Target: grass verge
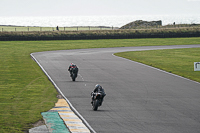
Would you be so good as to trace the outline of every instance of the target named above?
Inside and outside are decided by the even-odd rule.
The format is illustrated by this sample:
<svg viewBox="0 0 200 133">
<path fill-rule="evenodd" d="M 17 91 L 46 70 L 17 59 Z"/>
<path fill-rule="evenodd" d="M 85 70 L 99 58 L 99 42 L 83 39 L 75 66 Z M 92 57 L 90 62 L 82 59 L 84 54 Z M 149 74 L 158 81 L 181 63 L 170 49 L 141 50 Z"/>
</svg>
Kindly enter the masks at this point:
<svg viewBox="0 0 200 133">
<path fill-rule="evenodd" d="M 118 56 L 119 56 L 135 61 L 151 66 L 161 69 L 174 74 L 179 75 L 186 78 L 191 79 L 195 81 L 200 82 L 200 71 L 194 71 L 194 62 L 199 62 L 200 60 L 200 48 L 189 48 L 187 49 L 180 49 L 164 50 L 160 50 L 142 51 L 128 52 L 118 53 L 114 54 Z"/>
<path fill-rule="evenodd" d="M 111 40 L 113 39 L 101 40 L 76 40 L 54 41 L 0 41 L 0 74 L 1 72 L 0 81 L 0 133 L 9 133 L 13 132 L 16 133 L 20 133 L 32 127 L 32 124 L 43 118 L 40 113 L 48 110 L 52 108 L 57 100 L 56 96 L 57 93 L 54 87 L 39 67 L 30 57 L 30 53 L 35 52 L 56 50 L 73 49 L 95 48 L 112 47 L 141 46 L 166 45 L 198 44 L 200 41 L 200 37 L 196 38 L 176 38 L 168 39 L 170 38 L 160 39 L 119 39 Z"/>
</svg>

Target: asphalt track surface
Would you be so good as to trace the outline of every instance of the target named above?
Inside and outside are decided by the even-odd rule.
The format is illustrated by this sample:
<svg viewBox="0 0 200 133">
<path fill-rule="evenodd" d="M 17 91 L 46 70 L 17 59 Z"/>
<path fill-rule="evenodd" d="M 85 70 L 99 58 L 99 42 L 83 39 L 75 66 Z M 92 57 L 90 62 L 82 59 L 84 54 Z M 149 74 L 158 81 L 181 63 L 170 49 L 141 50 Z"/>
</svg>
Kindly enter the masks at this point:
<svg viewBox="0 0 200 133">
<path fill-rule="evenodd" d="M 73 106 L 97 133 L 200 133 L 200 84 L 196 82 L 165 72 L 161 70 L 119 57 L 114 56 L 113 53 L 127 51 L 151 50 L 158 49 L 190 48 L 200 47 L 200 45 L 181 45 L 177 46 L 154 46 L 138 47 L 106 48 L 70 50 L 53 51 L 33 53 L 34 56 Z M 91 102 L 91 98 L 90 94 L 96 84 L 102 85 L 105 90 L 106 94 L 103 105 L 97 111 L 93 111 L 90 102 Z M 71 62 L 75 63 L 79 68 L 79 74 L 76 82 L 72 82 L 67 70 L 69 65 Z"/>
</svg>

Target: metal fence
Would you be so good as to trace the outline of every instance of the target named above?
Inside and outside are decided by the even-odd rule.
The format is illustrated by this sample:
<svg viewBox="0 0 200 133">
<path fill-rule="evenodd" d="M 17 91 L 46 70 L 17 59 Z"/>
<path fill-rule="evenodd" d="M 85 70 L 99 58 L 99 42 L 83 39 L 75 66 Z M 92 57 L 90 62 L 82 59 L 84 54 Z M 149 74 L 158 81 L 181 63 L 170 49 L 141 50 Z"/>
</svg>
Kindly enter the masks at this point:
<svg viewBox="0 0 200 133">
<path fill-rule="evenodd" d="M 93 30 L 115 30 L 120 28 L 117 27 L 113 27 L 97 26 L 99 27 L 91 26 L 80 26 L 74 27 L 76 26 L 72 27 L 28 27 L 12 26 L 0 26 L 0 32 L 13 32 L 18 31 L 18 32 L 35 31 L 76 31 Z M 200 25 L 191 25 L 193 26 L 189 25 L 167 25 L 165 26 L 157 26 L 155 27 L 151 26 L 141 27 L 140 26 L 138 27 L 125 28 L 128 29 L 167 29 L 174 28 L 178 29 L 187 28 L 195 28 L 199 29 L 200 27 Z M 121 29 L 123 29 L 122 27 Z"/>
<path fill-rule="evenodd" d="M 91 26 L 85 27 L 21 27 L 5 26 L 0 26 L 0 31 L 2 32 L 6 32 L 21 31 L 74 31 L 89 30 L 109 30 L 118 29 L 115 27 L 102 27 L 104 26 L 100 27 L 102 26 L 96 27 Z"/>
</svg>

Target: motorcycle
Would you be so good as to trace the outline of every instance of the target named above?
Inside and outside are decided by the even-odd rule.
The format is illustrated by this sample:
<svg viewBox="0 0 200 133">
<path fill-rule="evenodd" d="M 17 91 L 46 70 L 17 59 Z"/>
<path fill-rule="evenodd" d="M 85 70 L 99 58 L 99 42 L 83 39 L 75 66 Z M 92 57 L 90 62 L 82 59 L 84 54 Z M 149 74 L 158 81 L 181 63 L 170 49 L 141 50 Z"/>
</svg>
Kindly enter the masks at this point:
<svg viewBox="0 0 200 133">
<path fill-rule="evenodd" d="M 91 95 L 93 95 L 92 102 L 92 109 L 95 111 L 97 111 L 98 107 L 102 105 L 103 99 L 105 95 L 106 94 L 102 95 L 102 93 L 96 92 L 98 93 L 93 93 L 92 91 Z"/>
<path fill-rule="evenodd" d="M 75 81 L 77 77 L 77 72 L 78 74 L 77 69 L 78 68 L 72 68 L 71 73 L 72 82 L 73 81 Z"/>
</svg>

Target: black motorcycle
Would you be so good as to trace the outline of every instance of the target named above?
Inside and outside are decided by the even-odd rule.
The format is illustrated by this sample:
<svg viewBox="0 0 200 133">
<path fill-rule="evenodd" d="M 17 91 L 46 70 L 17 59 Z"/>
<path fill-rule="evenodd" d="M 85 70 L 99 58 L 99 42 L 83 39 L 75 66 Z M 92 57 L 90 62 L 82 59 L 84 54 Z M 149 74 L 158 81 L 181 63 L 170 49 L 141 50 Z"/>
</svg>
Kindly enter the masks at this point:
<svg viewBox="0 0 200 133">
<path fill-rule="evenodd" d="M 78 71 L 77 69 L 79 68 L 71 68 L 71 75 L 72 81 L 75 81 L 77 77 Z"/>
<path fill-rule="evenodd" d="M 102 95 L 104 94 L 97 92 L 98 93 L 93 93 L 92 91 L 91 95 L 93 96 L 92 101 L 92 109 L 95 111 L 97 111 L 98 107 L 102 105 L 103 99 L 105 95 L 106 94 Z"/>
</svg>

